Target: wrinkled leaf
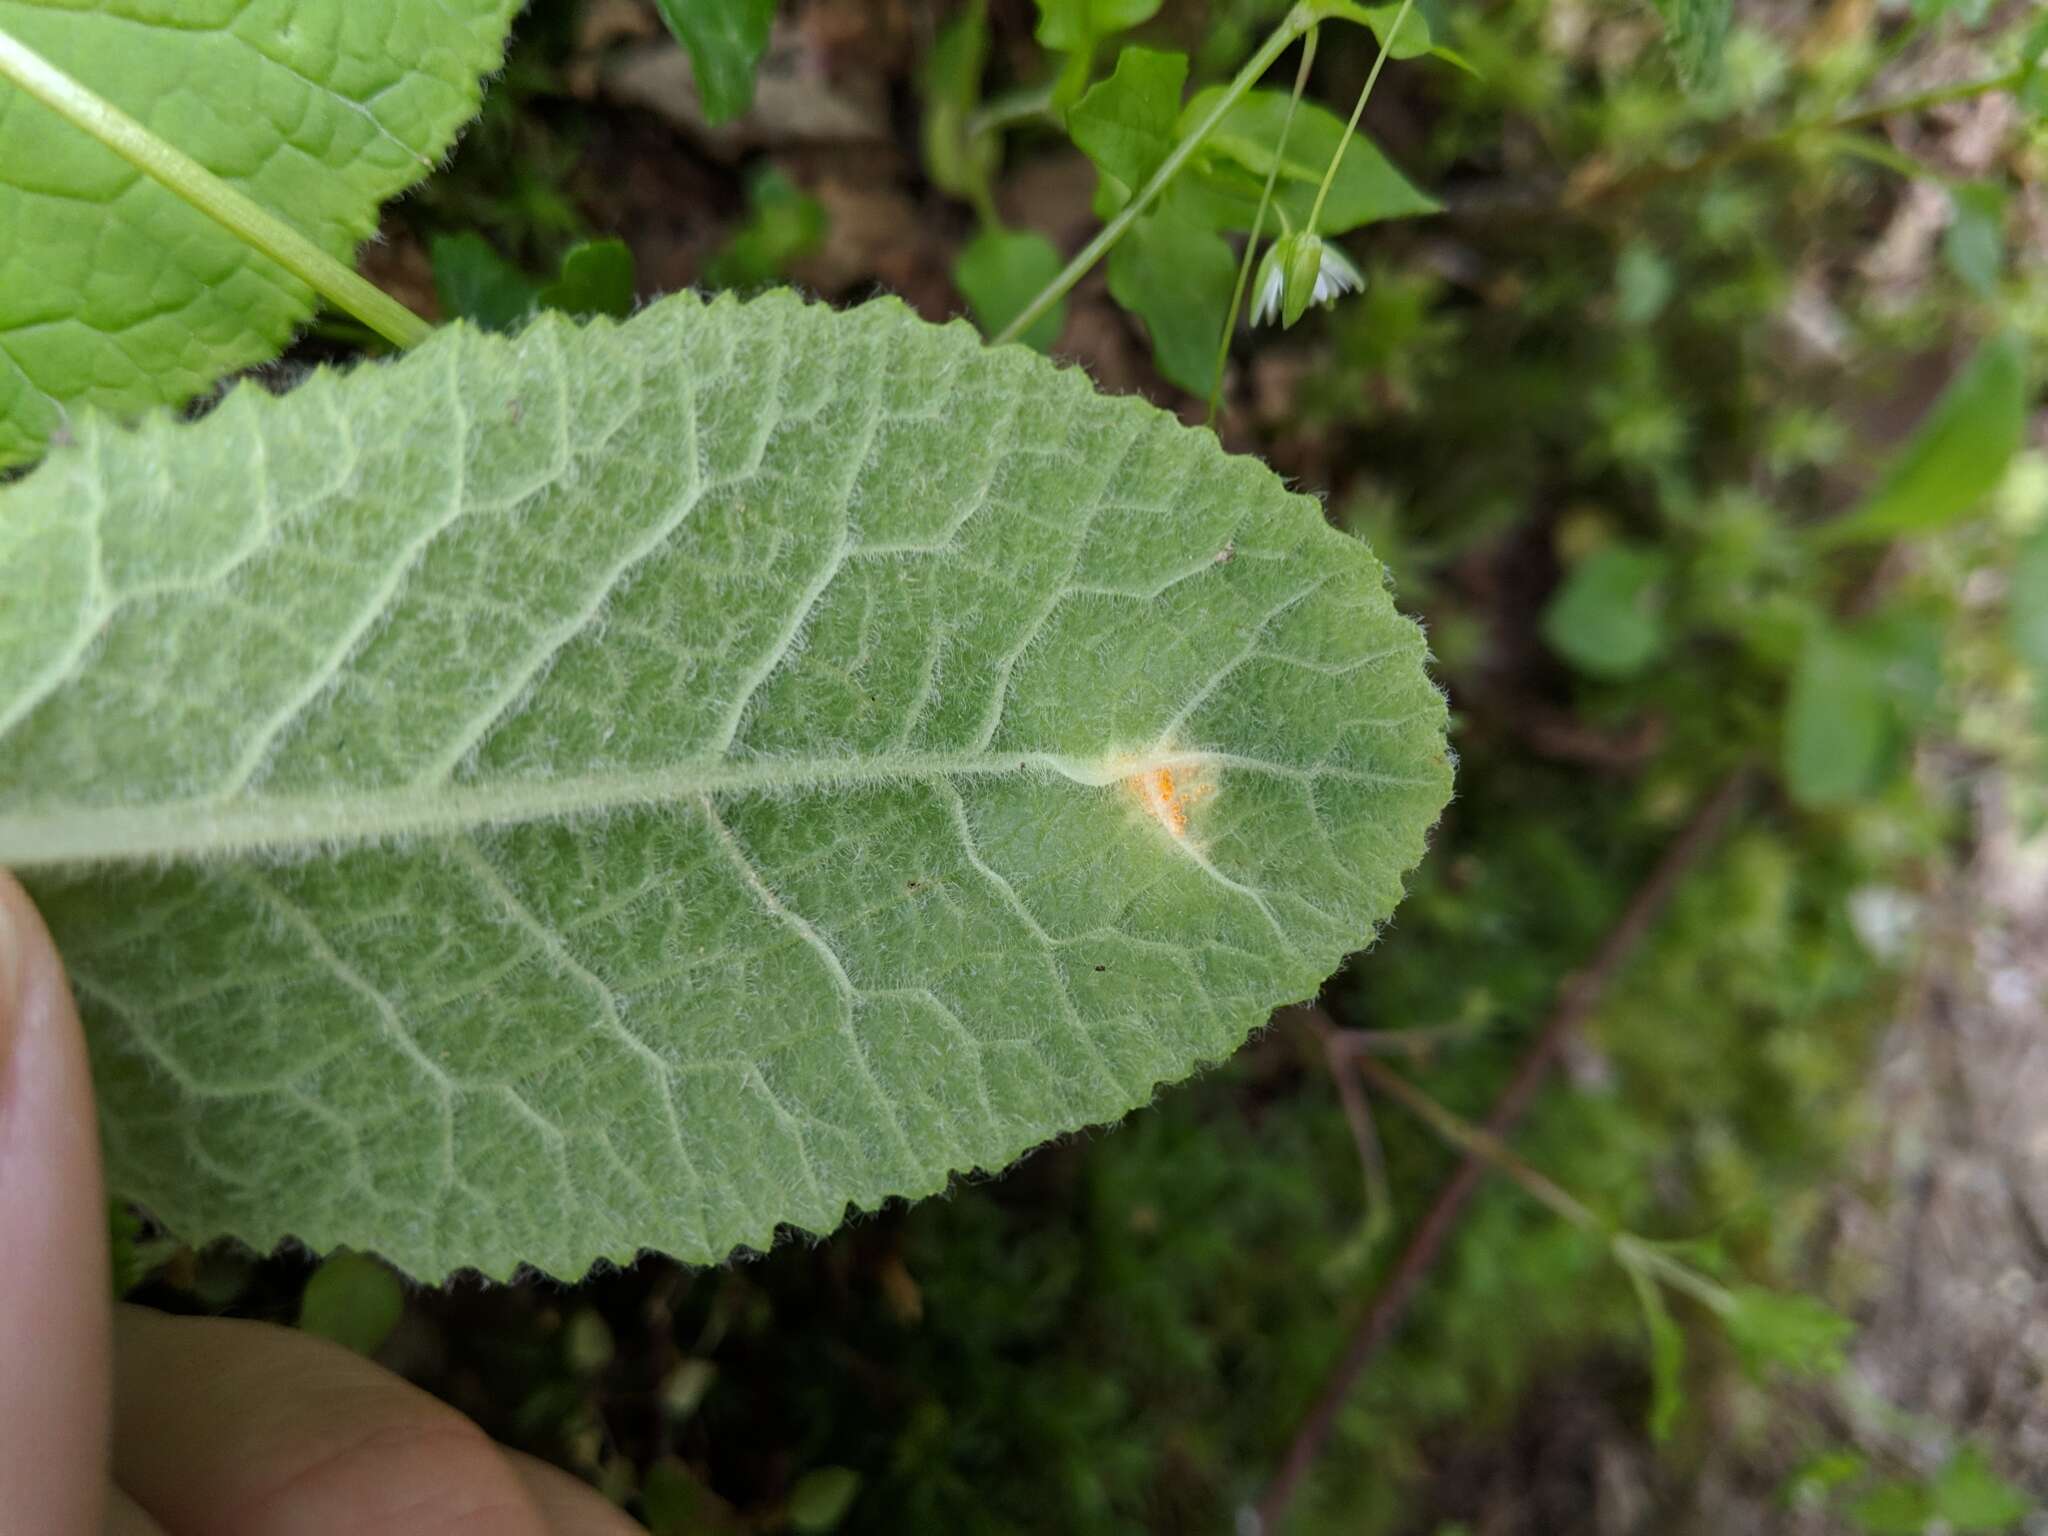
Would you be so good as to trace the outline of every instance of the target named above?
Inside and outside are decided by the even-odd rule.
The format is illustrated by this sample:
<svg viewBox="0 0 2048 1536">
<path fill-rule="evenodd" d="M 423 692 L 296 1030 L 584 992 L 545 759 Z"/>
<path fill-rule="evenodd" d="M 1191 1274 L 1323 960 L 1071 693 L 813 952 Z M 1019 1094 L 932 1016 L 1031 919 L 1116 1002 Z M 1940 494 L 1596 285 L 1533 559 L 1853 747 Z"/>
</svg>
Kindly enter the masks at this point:
<svg viewBox="0 0 2048 1536">
<path fill-rule="evenodd" d="M 1281 91 L 1251 91 L 1230 109 L 1193 158 L 1195 175 L 1188 206 L 1216 228 L 1249 232 L 1286 115 L 1290 95 Z M 1346 152 L 1320 218 L 1319 232 L 1336 235 L 1375 221 L 1437 212 L 1440 205 L 1413 186 L 1366 136 L 1357 133 Z M 1292 228 L 1305 229 L 1323 173 L 1345 135 L 1346 121 L 1313 102 L 1300 102 L 1287 136 L 1274 198 Z M 1215 87 L 1196 94 L 1183 109 L 1178 130 L 1185 133 L 1208 114 L 1222 88 Z"/>
<path fill-rule="evenodd" d="M 1176 386 L 1198 396 L 1207 396 L 1215 379 L 1219 345 L 1236 275 L 1236 257 L 1223 236 L 1179 216 L 1170 194 L 1165 209 L 1139 219 L 1114 249 L 1108 261 L 1108 288 L 1118 304 L 1140 317 L 1151 340 L 1155 361 L 1162 375 Z"/>
<path fill-rule="evenodd" d="M 1637 675 L 1662 655 L 1668 643 L 1664 614 L 1672 561 L 1664 550 L 1617 542 L 1598 549 L 1574 566 L 1544 611 L 1540 629 L 1547 644 L 1580 671 L 1595 677 L 1615 679 Z"/>
<path fill-rule="evenodd" d="M 757 69 L 770 37 L 775 0 L 655 0 L 655 6 L 668 28 L 689 54 L 694 78 L 706 120 L 714 125 L 742 115 L 752 104 Z"/>
<path fill-rule="evenodd" d="M 375 229 L 378 205 L 426 175 L 479 104 L 479 77 L 497 67 L 517 0 L 446 0 L 431 6 L 392 0 L 297 0 L 289 5 L 231 0 L 95 0 L 0 0 L 0 26 L 347 263 Z M 0 467 L 34 458 L 75 407 L 127 414 L 193 397 L 226 373 L 273 357 L 314 307 L 308 287 L 47 109 L 0 85 L 0 359 Z"/>
<path fill-rule="evenodd" d="M 1263 467 L 1136 399 L 1097 396 L 1085 376 L 882 302 L 838 314 L 778 293 L 747 304 L 672 296 L 619 325 L 542 316 L 510 339 L 451 326 L 396 363 L 315 375 L 283 399 L 243 386 L 201 421 L 120 432 L 97 422 L 0 497 L 0 864 L 21 872 L 58 938 L 88 1026 L 110 1181 L 186 1237 L 354 1246 L 427 1277 L 528 1263 L 568 1276 L 651 1245 L 700 1263 L 988 1168 L 1063 1130 L 1118 1117 L 1320 984 L 1391 910 L 1448 790 L 1444 701 L 1425 677 L 1421 633 L 1393 610 L 1378 563 Z"/>
<path fill-rule="evenodd" d="M 1189 67 L 1185 54 L 1160 52 L 1135 46 L 1123 49 L 1111 76 L 1097 83 L 1068 110 L 1067 127 L 1072 140 L 1095 164 L 1103 179 L 1103 196 L 1098 196 L 1096 212 L 1105 217 L 1117 211 L 1154 173 L 1176 144 L 1181 95 Z"/>
<path fill-rule="evenodd" d="M 1038 233 L 987 226 L 963 248 L 955 262 L 954 280 L 986 335 L 994 336 L 1010 323 L 1061 270 L 1062 263 L 1055 247 Z M 1065 322 L 1065 304 L 1061 301 L 1032 323 L 1019 339 L 1034 350 L 1045 351 L 1055 343 Z"/>
<path fill-rule="evenodd" d="M 1886 684 L 1882 657 L 1871 648 L 1832 626 L 1816 623 L 1809 632 L 1791 681 L 1783 734 L 1781 768 L 1787 790 L 1798 803 L 1815 808 L 1845 804 L 1874 792 L 1882 783 L 1891 764 L 1895 736 L 1893 707 Z"/>
<path fill-rule="evenodd" d="M 1997 486 L 2023 439 L 2027 404 L 2026 363 L 2019 337 L 2006 333 L 1986 343 L 1949 386 L 1880 479 L 1875 489 L 1853 512 L 1820 528 L 1820 539 L 1828 545 L 1877 540 L 1933 531 L 1970 513 Z"/>
</svg>

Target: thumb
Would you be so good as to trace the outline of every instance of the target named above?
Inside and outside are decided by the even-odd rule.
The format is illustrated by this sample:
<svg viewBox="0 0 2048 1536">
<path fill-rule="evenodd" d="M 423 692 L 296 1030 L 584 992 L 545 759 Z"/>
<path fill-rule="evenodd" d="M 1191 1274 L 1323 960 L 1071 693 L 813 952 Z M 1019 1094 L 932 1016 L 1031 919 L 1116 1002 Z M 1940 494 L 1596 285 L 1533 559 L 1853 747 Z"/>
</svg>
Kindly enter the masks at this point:
<svg viewBox="0 0 2048 1536">
<path fill-rule="evenodd" d="M 75 1007 L 49 935 L 20 885 L 0 870 L 0 1363 L 0 1480 L 11 1530 L 96 1534 L 103 1523 L 110 1388 L 110 1307 L 105 1199 L 84 1041 Z"/>
</svg>

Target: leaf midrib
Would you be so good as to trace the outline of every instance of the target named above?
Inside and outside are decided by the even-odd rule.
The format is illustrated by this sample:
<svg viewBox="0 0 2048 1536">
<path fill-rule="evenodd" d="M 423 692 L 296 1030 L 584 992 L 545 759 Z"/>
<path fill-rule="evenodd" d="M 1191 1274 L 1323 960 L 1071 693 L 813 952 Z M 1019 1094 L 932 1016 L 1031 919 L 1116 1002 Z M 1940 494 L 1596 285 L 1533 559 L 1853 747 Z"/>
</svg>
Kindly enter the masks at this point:
<svg viewBox="0 0 2048 1536">
<path fill-rule="evenodd" d="M 1324 765 L 1302 766 L 1224 751 L 1155 749 L 1089 757 L 1030 750 L 723 759 L 678 762 L 658 769 L 568 778 L 406 785 L 336 794 L 183 798 L 144 806 L 58 804 L 0 814 L 0 866 L 23 870 L 46 866 L 200 859 L 258 852 L 315 851 L 409 837 L 461 834 L 484 827 L 550 821 L 726 795 L 779 794 L 1038 774 L 1096 789 L 1119 784 L 1157 769 L 1219 768 L 1300 780 L 1333 779 L 1386 787 L 1421 787 L 1424 780 Z"/>
</svg>

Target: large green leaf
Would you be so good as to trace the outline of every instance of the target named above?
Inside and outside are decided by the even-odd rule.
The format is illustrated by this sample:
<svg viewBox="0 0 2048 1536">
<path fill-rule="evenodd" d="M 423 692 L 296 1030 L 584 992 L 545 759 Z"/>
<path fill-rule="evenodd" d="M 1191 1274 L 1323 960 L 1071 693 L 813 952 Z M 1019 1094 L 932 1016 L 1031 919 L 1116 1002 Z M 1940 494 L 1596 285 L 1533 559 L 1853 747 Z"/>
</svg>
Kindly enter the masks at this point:
<svg viewBox="0 0 2048 1536">
<path fill-rule="evenodd" d="M 839 315 L 779 293 L 748 304 L 671 297 L 622 325 L 541 318 L 513 339 L 453 327 L 398 364 L 316 376 L 283 400 L 244 387 L 198 424 L 122 432 L 90 420 L 32 476 L 0 492 L 0 863 L 21 869 L 60 941 L 88 1020 L 112 1182 L 186 1234 L 374 1249 L 419 1275 L 530 1262 L 564 1275 L 650 1245 L 701 1261 L 771 1242 L 780 1223 L 827 1231 L 854 1205 L 939 1190 L 952 1170 L 999 1167 L 1048 1134 L 1121 1115 L 1165 1081 L 1232 1050 L 1275 1004 L 1307 995 L 1389 914 L 1448 790 L 1444 702 L 1424 675 L 1421 633 L 1392 609 L 1377 561 L 1264 469 L 1136 399 L 1098 397 L 1083 375 L 881 302 Z"/>
<path fill-rule="evenodd" d="M 425 176 L 479 103 L 479 76 L 497 66 L 516 0 L 116 0 L 0 0 L 0 26 L 344 260 L 374 231 L 379 203 Z M 34 458 L 78 405 L 125 413 L 193 397 L 227 372 L 274 356 L 313 305 L 306 286 L 53 113 L 0 82 L 0 424 L 0 466 Z"/>
</svg>

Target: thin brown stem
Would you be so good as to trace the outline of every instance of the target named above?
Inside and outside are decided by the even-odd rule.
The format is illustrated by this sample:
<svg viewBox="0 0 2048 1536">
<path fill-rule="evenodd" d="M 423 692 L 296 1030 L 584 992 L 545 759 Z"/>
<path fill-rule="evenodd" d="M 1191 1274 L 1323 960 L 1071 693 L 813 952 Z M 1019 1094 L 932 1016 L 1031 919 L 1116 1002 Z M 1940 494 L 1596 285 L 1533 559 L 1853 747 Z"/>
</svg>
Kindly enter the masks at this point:
<svg viewBox="0 0 2048 1536">
<path fill-rule="evenodd" d="M 1665 909 L 1676 889 L 1714 846 L 1744 799 L 1752 773 L 1746 765 L 1733 772 L 1697 809 L 1634 894 L 1586 968 L 1566 978 L 1558 988 L 1554 1007 L 1482 1124 L 1487 1135 L 1504 1140 L 1524 1116 L 1571 1037 L 1592 1012 Z M 1484 1158 L 1468 1153 L 1424 1216 L 1363 1313 L 1318 1394 L 1304 1414 L 1256 1511 L 1257 1531 L 1277 1533 L 1301 1485 L 1327 1441 L 1341 1409 L 1375 1355 L 1393 1335 L 1412 1298 L 1443 1249 L 1489 1165 Z"/>
</svg>

